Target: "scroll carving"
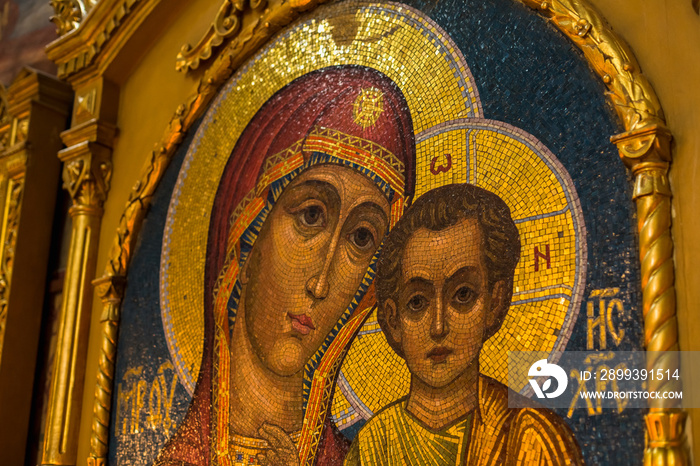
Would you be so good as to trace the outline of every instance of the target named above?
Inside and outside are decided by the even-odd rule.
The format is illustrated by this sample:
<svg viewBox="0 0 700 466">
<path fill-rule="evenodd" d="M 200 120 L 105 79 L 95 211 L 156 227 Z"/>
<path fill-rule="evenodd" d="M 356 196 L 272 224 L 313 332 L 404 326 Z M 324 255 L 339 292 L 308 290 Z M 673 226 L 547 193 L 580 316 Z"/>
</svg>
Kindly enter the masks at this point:
<svg viewBox="0 0 700 466">
<path fill-rule="evenodd" d="M 177 55 L 176 68 L 179 71 L 185 71 L 198 68 L 201 60 L 207 60 L 211 55 L 213 49 L 221 45 L 225 39 L 233 36 L 239 32 L 241 28 L 242 18 L 243 12 L 247 9 L 251 9 L 255 10 L 264 8 L 267 4 L 267 0 L 224 0 L 213 22 L 205 34 L 194 48 L 189 44 L 182 45 L 181 52 Z"/>
<path fill-rule="evenodd" d="M 112 37 L 117 34 L 119 27 L 139 2 L 141 0 L 121 0 L 113 3 L 117 5 L 103 23 L 102 28 L 96 36 L 89 38 L 89 47 L 81 47 L 79 53 L 67 54 L 69 58 L 65 61 L 57 62 L 58 66 L 57 76 L 62 79 L 91 65 Z M 49 19 L 56 24 L 58 36 L 63 36 L 69 32 L 78 29 L 82 21 L 93 8 L 98 4 L 100 0 L 51 0 L 51 4 L 54 8 L 55 14 Z"/>
<path fill-rule="evenodd" d="M 61 36 L 78 27 L 82 19 L 97 1 L 89 0 L 52 0 L 50 3 L 54 10 L 54 15 L 49 18 L 57 26 L 57 34 Z"/>
</svg>

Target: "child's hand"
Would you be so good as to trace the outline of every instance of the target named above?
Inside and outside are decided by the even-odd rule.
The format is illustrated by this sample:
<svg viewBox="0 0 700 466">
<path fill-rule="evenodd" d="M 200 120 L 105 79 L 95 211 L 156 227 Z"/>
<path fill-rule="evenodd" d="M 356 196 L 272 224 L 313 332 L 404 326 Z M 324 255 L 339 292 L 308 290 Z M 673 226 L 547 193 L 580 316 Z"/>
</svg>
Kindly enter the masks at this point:
<svg viewBox="0 0 700 466">
<path fill-rule="evenodd" d="M 291 438 L 284 430 L 277 426 L 263 422 L 263 426 L 258 431 L 259 435 L 269 443 L 272 448 L 265 454 L 261 453 L 256 456 L 261 465 L 266 466 L 299 466 L 300 464 L 296 447 Z"/>
</svg>

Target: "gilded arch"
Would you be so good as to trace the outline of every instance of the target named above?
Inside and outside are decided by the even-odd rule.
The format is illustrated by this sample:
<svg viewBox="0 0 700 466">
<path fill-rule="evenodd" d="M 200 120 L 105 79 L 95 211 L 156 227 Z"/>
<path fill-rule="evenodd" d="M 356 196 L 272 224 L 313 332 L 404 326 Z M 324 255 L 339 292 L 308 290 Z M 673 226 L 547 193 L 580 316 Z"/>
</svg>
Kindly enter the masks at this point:
<svg viewBox="0 0 700 466">
<path fill-rule="evenodd" d="M 635 178 L 635 198 L 638 211 L 642 268 L 643 306 L 645 321 L 645 340 L 649 350 L 677 350 L 677 331 L 673 282 L 672 241 L 670 235 L 670 191 L 666 174 L 670 160 L 670 134 L 665 126 L 659 102 L 628 47 L 617 37 L 598 14 L 584 2 L 574 1 L 535 2 L 523 0 L 524 4 L 534 8 L 575 43 L 607 86 L 610 98 L 627 131 L 614 139 L 626 164 L 630 167 Z M 223 38 L 221 51 L 215 60 L 210 63 L 199 82 L 198 92 L 179 107 L 155 150 L 151 153 L 142 178 L 136 184 L 120 222 L 107 269 L 102 279 L 98 280 L 98 290 L 105 303 L 103 318 L 103 345 L 97 389 L 95 426 L 93 436 L 93 456 L 96 460 L 105 457 L 113 367 L 120 300 L 123 292 L 124 278 L 146 207 L 163 172 L 184 134 L 204 111 L 219 87 L 242 62 L 274 33 L 301 12 L 315 7 L 317 2 L 289 2 L 283 6 L 236 3 L 236 15 L 242 19 L 241 29 Z M 651 413 L 647 419 L 652 448 L 648 449 L 649 461 L 655 455 L 683 455 L 681 446 L 676 445 L 681 437 L 684 414 L 673 410 L 674 406 L 653 406 L 659 410 Z M 648 361 L 651 367 L 673 368 L 676 361 L 662 359 Z"/>
</svg>

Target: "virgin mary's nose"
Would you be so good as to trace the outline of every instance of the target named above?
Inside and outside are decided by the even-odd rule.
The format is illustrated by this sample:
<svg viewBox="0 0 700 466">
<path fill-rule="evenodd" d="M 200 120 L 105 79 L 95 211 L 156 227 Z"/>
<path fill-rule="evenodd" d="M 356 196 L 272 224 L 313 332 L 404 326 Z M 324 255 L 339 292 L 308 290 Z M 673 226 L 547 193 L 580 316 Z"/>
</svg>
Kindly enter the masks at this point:
<svg viewBox="0 0 700 466">
<path fill-rule="evenodd" d="M 325 251 L 325 258 L 322 269 L 318 274 L 311 277 L 306 284 L 306 291 L 312 298 L 317 300 L 324 299 L 329 295 L 329 275 L 331 271 L 339 245 L 343 222 L 339 221 L 331 238 L 327 251 Z"/>
<path fill-rule="evenodd" d="M 329 289 L 329 285 L 327 277 L 327 273 L 325 271 L 320 274 L 309 279 L 306 284 L 306 291 L 312 298 L 317 299 L 325 299 L 328 295 Z"/>
</svg>

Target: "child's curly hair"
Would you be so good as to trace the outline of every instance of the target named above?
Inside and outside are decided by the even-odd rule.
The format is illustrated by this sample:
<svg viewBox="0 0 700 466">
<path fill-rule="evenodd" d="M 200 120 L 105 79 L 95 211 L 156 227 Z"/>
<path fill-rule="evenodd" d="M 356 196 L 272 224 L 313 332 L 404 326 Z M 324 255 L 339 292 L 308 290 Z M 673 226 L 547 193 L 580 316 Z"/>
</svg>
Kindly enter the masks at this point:
<svg viewBox="0 0 700 466">
<path fill-rule="evenodd" d="M 397 302 L 401 276 L 402 258 L 405 247 L 413 233 L 422 227 L 436 232 L 455 225 L 466 219 L 476 219 L 482 234 L 482 248 L 488 273 L 488 287 L 491 291 L 494 284 L 502 280 L 505 284 L 507 303 L 511 299 L 515 268 L 520 258 L 521 244 L 518 230 L 511 216 L 510 209 L 500 197 L 485 189 L 469 184 L 452 184 L 433 189 L 421 196 L 405 213 L 385 239 L 378 263 L 375 284 L 378 303 L 377 318 L 381 328 L 386 329 L 386 320 L 384 304 L 389 298 Z M 385 331 L 388 342 L 399 355 L 403 354 L 398 345 L 391 337 L 389 332 Z M 497 331 L 505 316 L 505 311 L 494 328 L 489 329 L 491 335 Z"/>
</svg>

